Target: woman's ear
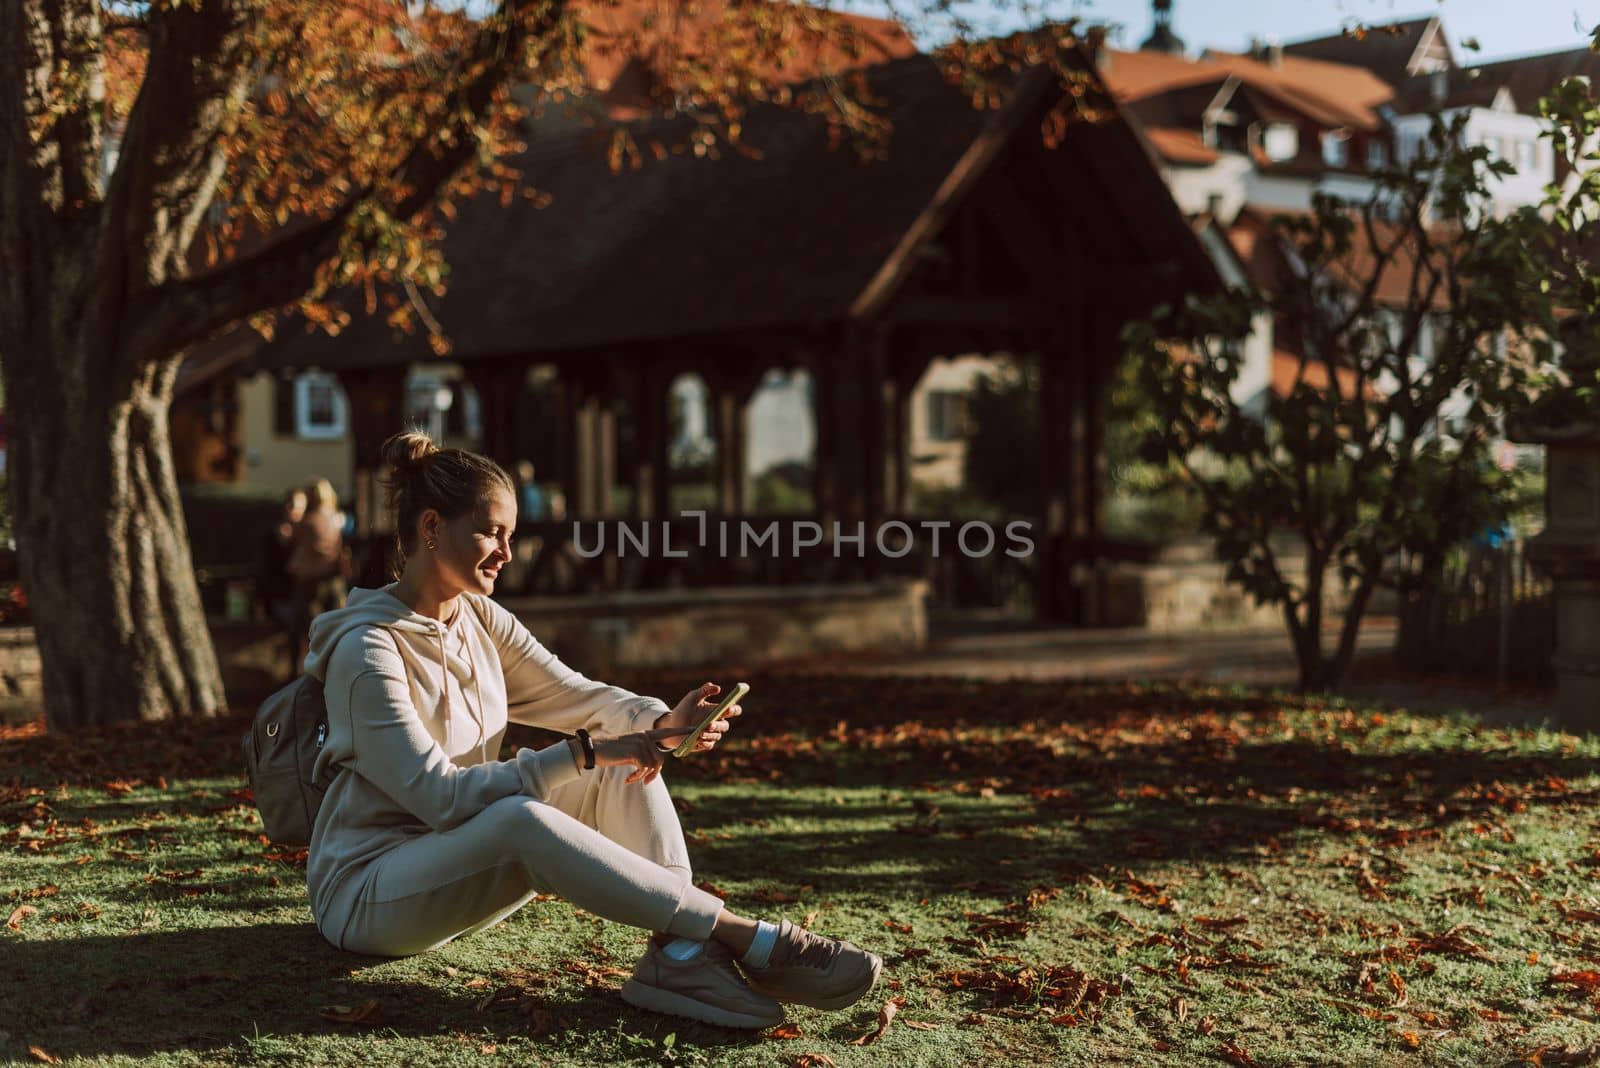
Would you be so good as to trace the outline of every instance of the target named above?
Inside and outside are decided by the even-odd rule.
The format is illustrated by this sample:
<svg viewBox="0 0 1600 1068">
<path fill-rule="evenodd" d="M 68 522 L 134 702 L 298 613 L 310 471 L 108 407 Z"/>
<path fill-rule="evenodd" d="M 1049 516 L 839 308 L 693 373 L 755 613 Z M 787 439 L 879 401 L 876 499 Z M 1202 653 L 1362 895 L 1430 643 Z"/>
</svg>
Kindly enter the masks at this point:
<svg viewBox="0 0 1600 1068">
<path fill-rule="evenodd" d="M 432 547 L 436 545 L 442 520 L 440 514 L 436 509 L 428 508 L 421 513 L 418 520 L 418 530 L 420 537 L 420 542 L 426 547 Z"/>
</svg>

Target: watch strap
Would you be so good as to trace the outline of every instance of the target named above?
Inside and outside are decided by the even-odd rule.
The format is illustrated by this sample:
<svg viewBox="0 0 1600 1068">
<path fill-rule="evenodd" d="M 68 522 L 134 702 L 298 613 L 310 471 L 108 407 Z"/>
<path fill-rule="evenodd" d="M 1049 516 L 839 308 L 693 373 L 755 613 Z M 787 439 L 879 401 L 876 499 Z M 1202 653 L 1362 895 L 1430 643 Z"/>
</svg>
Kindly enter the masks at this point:
<svg viewBox="0 0 1600 1068">
<path fill-rule="evenodd" d="M 575 735 L 579 742 L 584 758 L 583 770 L 593 770 L 596 765 L 596 751 L 589 733 L 586 729 L 580 728 L 575 731 Z"/>
</svg>

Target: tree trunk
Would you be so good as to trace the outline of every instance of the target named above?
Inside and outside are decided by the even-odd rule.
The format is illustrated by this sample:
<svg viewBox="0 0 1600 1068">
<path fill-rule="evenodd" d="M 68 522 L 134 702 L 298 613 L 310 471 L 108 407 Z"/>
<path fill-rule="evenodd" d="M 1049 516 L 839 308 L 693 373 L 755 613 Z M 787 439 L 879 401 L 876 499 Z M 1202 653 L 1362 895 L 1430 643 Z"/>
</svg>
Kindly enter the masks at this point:
<svg viewBox="0 0 1600 1068">
<path fill-rule="evenodd" d="M 1298 666 L 1298 688 L 1301 693 L 1324 692 L 1332 688 L 1328 678 L 1328 664 L 1323 654 L 1323 579 L 1326 569 L 1326 559 L 1319 554 L 1307 552 L 1303 610 L 1303 618 L 1296 620 L 1293 607 L 1287 606 Z"/>
<path fill-rule="evenodd" d="M 179 355 L 153 363 L 131 380 L 87 371 L 93 364 L 80 352 L 56 352 L 53 361 L 33 360 L 25 371 L 8 375 L 9 490 L 20 553 L 21 577 L 35 623 L 46 707 L 52 728 L 215 715 L 226 710 L 220 672 L 199 598 L 170 450 L 168 412 Z"/>
</svg>

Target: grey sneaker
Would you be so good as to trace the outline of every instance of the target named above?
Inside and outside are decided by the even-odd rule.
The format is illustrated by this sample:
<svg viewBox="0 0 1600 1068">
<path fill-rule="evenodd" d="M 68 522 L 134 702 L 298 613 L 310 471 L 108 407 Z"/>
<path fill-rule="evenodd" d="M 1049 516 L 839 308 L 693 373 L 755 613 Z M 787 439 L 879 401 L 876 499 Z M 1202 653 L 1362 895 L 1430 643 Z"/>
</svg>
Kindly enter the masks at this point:
<svg viewBox="0 0 1600 1068">
<path fill-rule="evenodd" d="M 780 921 L 778 938 L 766 968 L 743 967 L 753 989 L 780 1001 L 797 1003 L 820 1009 L 840 1009 L 852 1005 L 869 992 L 878 979 L 882 966 L 882 959 L 850 943 L 817 935 L 785 921 Z"/>
<path fill-rule="evenodd" d="M 622 998 L 632 1005 L 655 1012 L 684 1017 L 726 1027 L 758 1029 L 774 1026 L 784 1021 L 784 1010 L 776 1001 L 753 990 L 735 966 L 729 951 L 717 942 L 707 942 L 701 952 L 689 961 L 678 961 L 664 954 L 661 944 L 654 940 L 621 990 Z"/>
</svg>

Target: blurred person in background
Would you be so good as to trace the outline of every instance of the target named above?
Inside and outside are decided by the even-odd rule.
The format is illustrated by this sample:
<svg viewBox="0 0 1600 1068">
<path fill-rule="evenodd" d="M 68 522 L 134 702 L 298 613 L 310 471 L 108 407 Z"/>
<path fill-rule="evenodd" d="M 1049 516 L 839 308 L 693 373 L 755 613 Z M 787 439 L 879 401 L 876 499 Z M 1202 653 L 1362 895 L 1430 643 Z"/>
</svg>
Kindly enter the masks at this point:
<svg viewBox="0 0 1600 1068">
<path fill-rule="evenodd" d="M 293 584 L 290 653 L 292 675 L 299 672 L 304 655 L 311 620 L 321 613 L 345 606 L 348 559 L 344 541 L 346 517 L 338 508 L 337 494 L 327 479 L 318 479 L 305 488 L 306 508 L 300 520 L 294 524 L 286 570 Z"/>
</svg>

